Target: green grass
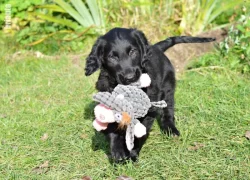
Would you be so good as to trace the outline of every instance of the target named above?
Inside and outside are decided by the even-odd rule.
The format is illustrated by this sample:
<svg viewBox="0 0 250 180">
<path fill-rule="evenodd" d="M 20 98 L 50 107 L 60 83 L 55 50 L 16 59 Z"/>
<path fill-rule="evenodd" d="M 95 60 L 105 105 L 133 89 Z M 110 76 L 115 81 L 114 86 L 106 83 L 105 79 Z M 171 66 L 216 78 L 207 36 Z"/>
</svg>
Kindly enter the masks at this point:
<svg viewBox="0 0 250 180">
<path fill-rule="evenodd" d="M 126 175 L 136 179 L 250 179 L 249 159 L 250 149 L 250 141 L 244 137 L 246 130 L 250 130 L 250 83 L 249 76 L 245 76 L 225 68 L 212 69 L 208 68 L 203 68 L 187 71 L 178 82 L 176 94 L 176 114 L 177 126 L 181 132 L 181 138 L 169 138 L 160 133 L 157 123 L 154 124 L 151 134 L 140 154 L 140 161 L 134 164 L 130 162 L 125 165 L 111 165 L 107 157 L 108 146 L 102 135 L 96 132 L 92 127 L 93 116 L 92 111 L 93 106 L 91 96 L 95 92 L 94 85 L 97 75 L 89 78 L 84 77 L 84 62 L 78 66 L 66 58 L 58 60 L 46 60 L 30 58 L 8 64 L 0 62 L 0 179 L 81 179 L 85 174 L 95 179 L 113 179 L 121 175 Z M 196 150 L 189 149 L 196 142 L 205 145 Z M 46 161 L 49 161 L 49 166 L 38 170 L 34 168 L 41 165 Z M 46 132 L 49 138 L 44 141 L 40 139 Z"/>
</svg>

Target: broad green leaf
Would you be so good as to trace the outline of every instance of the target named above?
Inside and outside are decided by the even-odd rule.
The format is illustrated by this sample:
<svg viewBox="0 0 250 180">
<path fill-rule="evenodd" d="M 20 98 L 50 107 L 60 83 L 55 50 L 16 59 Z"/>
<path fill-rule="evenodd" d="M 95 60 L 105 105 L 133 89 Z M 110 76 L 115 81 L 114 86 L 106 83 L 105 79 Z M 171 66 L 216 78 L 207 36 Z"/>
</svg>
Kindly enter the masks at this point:
<svg viewBox="0 0 250 180">
<path fill-rule="evenodd" d="M 101 0 L 103 1 L 99 1 L 98 6 L 100 10 L 100 16 L 102 24 L 101 23 L 102 29 L 102 34 L 106 33 L 105 32 L 105 23 L 106 25 L 105 18 L 103 12 L 103 10 L 107 3 L 106 0 Z"/>
<path fill-rule="evenodd" d="M 34 13 L 31 13 L 31 15 L 36 16 L 42 19 L 52 22 L 63 25 L 67 26 L 75 30 L 76 28 L 77 30 L 78 25 L 75 23 L 69 20 L 56 17 L 50 16 L 51 15 L 47 15 L 40 13 L 36 12 L 32 12 Z"/>
<path fill-rule="evenodd" d="M 236 6 L 237 6 L 243 3 L 244 1 L 245 0 L 240 0 L 234 1 L 230 0 L 232 1 L 228 1 L 220 4 L 220 8 L 216 8 L 210 16 L 210 17 L 207 22 L 207 24 L 211 22 L 222 13 L 225 11 L 235 7 Z"/>
<path fill-rule="evenodd" d="M 237 29 L 241 31 L 241 32 L 245 32 L 247 30 L 241 25 L 237 25 Z"/>
<path fill-rule="evenodd" d="M 96 25 L 101 26 L 101 22 L 100 18 L 101 18 L 98 8 L 98 4 L 97 4 L 96 0 L 86 0 L 91 12 L 93 18 Z"/>
<path fill-rule="evenodd" d="M 85 5 L 82 1 L 83 0 L 71 0 L 71 2 L 75 8 L 79 13 L 84 20 L 86 21 L 87 25 L 87 26 L 91 26 L 91 25 L 95 24 L 88 9 L 87 9 Z"/>
<path fill-rule="evenodd" d="M 62 0 L 53 0 L 66 11 L 80 24 L 85 27 L 88 27 L 89 25 L 87 21 L 85 20 L 87 19 L 83 19 L 83 17 L 70 5 L 64 1 Z"/>
<path fill-rule="evenodd" d="M 57 5 L 53 4 L 47 4 L 38 6 L 39 8 L 43 8 L 56 12 L 60 12 L 65 13 L 66 11 L 64 9 Z"/>
</svg>

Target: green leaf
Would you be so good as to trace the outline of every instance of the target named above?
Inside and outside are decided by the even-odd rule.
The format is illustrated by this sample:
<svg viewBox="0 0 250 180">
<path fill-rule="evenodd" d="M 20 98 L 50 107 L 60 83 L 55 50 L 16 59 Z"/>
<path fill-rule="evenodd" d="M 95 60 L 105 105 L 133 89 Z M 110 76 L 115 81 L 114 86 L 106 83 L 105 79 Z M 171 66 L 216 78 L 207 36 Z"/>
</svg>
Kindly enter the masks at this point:
<svg viewBox="0 0 250 180">
<path fill-rule="evenodd" d="M 95 23 L 97 26 L 101 26 L 102 25 L 101 23 L 101 19 L 100 19 L 101 17 L 99 12 L 98 5 L 96 0 L 86 0 L 91 12 L 93 18 Z"/>
<path fill-rule="evenodd" d="M 230 1 L 226 1 L 228 2 L 222 1 L 221 1 L 222 3 L 220 4 L 220 8 L 216 8 L 213 12 L 212 14 L 211 12 L 210 18 L 208 20 L 207 24 L 211 22 L 222 13 L 225 11 L 235 7 L 236 6 L 241 5 L 244 1 L 245 0 L 240 0 L 234 1 L 236 0 L 232 0 Z"/>
<path fill-rule="evenodd" d="M 51 15 L 47 15 L 40 13 L 34 12 L 32 13 L 31 14 L 31 15 L 36 16 L 39 18 L 52 22 L 66 26 L 71 28 L 75 30 L 76 28 L 77 30 L 78 25 L 75 23 L 69 20 L 56 17 L 50 16 Z"/>
<path fill-rule="evenodd" d="M 47 4 L 38 6 L 39 8 L 43 8 L 56 12 L 60 12 L 65 13 L 66 11 L 64 9 L 57 5 L 53 4 Z"/>
<path fill-rule="evenodd" d="M 245 65 L 243 69 L 243 73 L 246 73 L 250 71 L 250 69 L 249 65 Z"/>
<path fill-rule="evenodd" d="M 89 11 L 85 5 L 82 1 L 83 0 L 71 0 L 71 2 L 76 9 L 80 14 L 82 18 L 86 21 L 87 25 L 85 26 L 90 26 L 94 24 L 95 24 Z"/>
<path fill-rule="evenodd" d="M 245 37 L 248 38 L 250 38 L 250 31 L 249 31 L 245 33 Z M 250 40 L 249 39 L 249 41 L 250 41 Z"/>
<path fill-rule="evenodd" d="M 70 5 L 64 1 L 62 0 L 53 0 L 67 12 L 80 24 L 85 27 L 88 27 L 89 25 L 87 21 L 85 20 L 87 19 L 83 19 L 83 17 Z"/>
<path fill-rule="evenodd" d="M 246 23 L 246 26 L 249 27 L 250 27 L 250 19 L 248 19 Z"/>
<path fill-rule="evenodd" d="M 241 62 L 237 59 L 233 59 L 230 64 L 231 68 L 236 68 L 236 66 Z"/>
<path fill-rule="evenodd" d="M 245 32 L 246 29 L 241 25 L 237 25 L 237 29 L 241 31 L 241 32 Z"/>
</svg>

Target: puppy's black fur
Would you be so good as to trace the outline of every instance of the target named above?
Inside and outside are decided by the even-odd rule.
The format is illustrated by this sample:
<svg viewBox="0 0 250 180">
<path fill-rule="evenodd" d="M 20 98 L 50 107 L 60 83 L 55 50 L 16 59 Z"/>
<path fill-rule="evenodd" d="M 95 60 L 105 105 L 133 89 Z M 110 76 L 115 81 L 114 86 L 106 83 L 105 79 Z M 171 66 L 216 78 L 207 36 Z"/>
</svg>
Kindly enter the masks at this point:
<svg viewBox="0 0 250 180">
<path fill-rule="evenodd" d="M 152 80 L 150 87 L 143 89 L 147 94 L 151 101 L 156 101 L 165 100 L 167 103 L 167 107 L 160 112 L 161 116 L 161 127 L 163 131 L 169 135 L 171 134 L 180 136 L 180 134 L 175 126 L 174 113 L 174 107 L 175 77 L 174 69 L 168 58 L 164 55 L 164 51 L 176 44 L 181 43 L 201 43 L 214 41 L 216 39 L 210 38 L 189 37 L 183 36 L 175 37 L 171 37 L 154 45 L 150 45 L 142 32 L 135 29 L 115 28 L 99 38 L 98 39 L 92 48 L 91 52 L 87 58 L 85 73 L 88 77 L 90 75 L 100 68 L 101 70 L 96 86 L 97 90 L 111 92 L 115 88 L 117 84 L 122 84 L 127 85 L 138 80 L 142 73 L 148 73 Z M 135 138 L 135 145 L 131 153 L 127 150 L 125 142 L 125 131 L 117 129 L 117 123 L 113 123 L 109 124 L 107 129 L 103 131 L 108 137 L 110 144 L 112 158 L 117 162 L 121 160 L 128 159 L 136 160 L 142 147 L 148 136 L 152 125 L 159 111 L 153 106 L 145 117 L 140 119 L 141 123 L 145 125 L 147 129 L 147 134 L 141 138 Z"/>
</svg>

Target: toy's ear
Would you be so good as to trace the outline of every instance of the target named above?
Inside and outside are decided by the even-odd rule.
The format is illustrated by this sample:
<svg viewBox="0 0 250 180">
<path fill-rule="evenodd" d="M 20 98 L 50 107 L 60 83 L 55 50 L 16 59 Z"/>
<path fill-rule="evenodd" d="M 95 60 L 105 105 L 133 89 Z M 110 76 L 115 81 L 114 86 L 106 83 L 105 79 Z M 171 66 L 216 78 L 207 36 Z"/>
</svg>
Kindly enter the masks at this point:
<svg viewBox="0 0 250 180">
<path fill-rule="evenodd" d="M 92 74 L 96 71 L 101 67 L 101 63 L 103 58 L 103 54 L 105 42 L 106 41 L 102 39 L 102 37 L 98 38 L 98 39 L 93 46 L 91 51 L 89 55 L 86 60 L 85 71 L 85 75 L 88 76 Z"/>
<path fill-rule="evenodd" d="M 142 57 L 141 64 L 143 68 L 144 66 L 144 64 L 147 59 L 147 53 L 149 44 L 146 37 L 143 32 L 140 31 L 135 29 L 132 33 L 132 36 L 135 38 L 138 45 L 139 46 Z"/>
</svg>

